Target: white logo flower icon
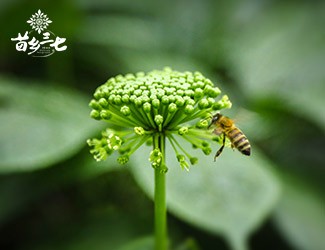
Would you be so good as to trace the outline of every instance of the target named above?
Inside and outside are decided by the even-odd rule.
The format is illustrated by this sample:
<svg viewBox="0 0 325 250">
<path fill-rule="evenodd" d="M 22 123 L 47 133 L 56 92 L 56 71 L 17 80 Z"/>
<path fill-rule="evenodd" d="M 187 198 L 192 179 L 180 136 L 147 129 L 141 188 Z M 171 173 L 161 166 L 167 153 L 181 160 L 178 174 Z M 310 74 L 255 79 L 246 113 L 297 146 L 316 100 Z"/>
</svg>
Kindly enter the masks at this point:
<svg viewBox="0 0 325 250">
<path fill-rule="evenodd" d="M 38 10 L 38 12 L 33 15 L 32 16 L 27 22 L 28 23 L 31 25 L 32 29 L 36 30 L 39 34 L 50 24 L 48 23 L 52 23 L 52 22 L 45 14 L 40 11 L 42 10 Z"/>
</svg>

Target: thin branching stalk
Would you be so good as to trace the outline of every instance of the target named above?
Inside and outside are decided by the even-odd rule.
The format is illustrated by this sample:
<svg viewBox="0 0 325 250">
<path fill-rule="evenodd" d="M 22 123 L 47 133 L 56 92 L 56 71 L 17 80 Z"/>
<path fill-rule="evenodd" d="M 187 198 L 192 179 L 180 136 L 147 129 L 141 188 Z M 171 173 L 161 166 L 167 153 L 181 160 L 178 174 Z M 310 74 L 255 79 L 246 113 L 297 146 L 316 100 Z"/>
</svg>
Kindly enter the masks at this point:
<svg viewBox="0 0 325 250">
<path fill-rule="evenodd" d="M 162 159 L 161 166 L 154 168 L 155 182 L 154 196 L 155 206 L 155 250 L 167 250 L 167 217 L 166 212 L 167 214 L 166 205 L 166 171 L 164 171 L 165 161 L 165 135 L 161 134 L 154 135 L 154 142 L 153 147 L 154 149 L 158 148 L 162 154 Z"/>
</svg>

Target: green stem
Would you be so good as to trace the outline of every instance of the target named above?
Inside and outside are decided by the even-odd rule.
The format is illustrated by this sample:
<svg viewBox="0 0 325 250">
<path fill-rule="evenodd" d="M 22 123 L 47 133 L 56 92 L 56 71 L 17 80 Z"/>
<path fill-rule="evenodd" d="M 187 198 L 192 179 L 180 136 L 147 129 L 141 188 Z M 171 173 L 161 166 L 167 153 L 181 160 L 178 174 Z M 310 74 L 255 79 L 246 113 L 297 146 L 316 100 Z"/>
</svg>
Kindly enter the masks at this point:
<svg viewBox="0 0 325 250">
<path fill-rule="evenodd" d="M 154 135 L 154 143 L 153 148 L 159 148 L 162 154 L 162 161 L 160 167 L 155 168 L 155 188 L 154 192 L 155 212 L 155 250 L 167 250 L 167 218 L 166 211 L 167 213 L 166 206 L 166 187 L 165 178 L 166 173 L 165 168 L 166 168 L 165 163 L 165 135 L 159 134 Z"/>
</svg>

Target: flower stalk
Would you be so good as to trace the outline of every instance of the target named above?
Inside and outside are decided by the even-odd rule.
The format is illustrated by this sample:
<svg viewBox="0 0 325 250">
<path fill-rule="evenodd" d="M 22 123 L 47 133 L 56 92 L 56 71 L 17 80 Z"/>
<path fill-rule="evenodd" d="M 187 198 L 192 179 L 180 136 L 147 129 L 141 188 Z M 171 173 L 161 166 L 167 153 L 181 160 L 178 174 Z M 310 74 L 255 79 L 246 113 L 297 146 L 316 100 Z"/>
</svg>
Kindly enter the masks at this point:
<svg viewBox="0 0 325 250">
<path fill-rule="evenodd" d="M 155 250 L 166 250 L 168 242 L 167 241 L 167 220 L 166 197 L 166 177 L 165 154 L 165 142 L 166 140 L 164 134 L 159 134 L 154 136 L 154 140 L 153 147 L 155 149 L 159 149 L 161 153 L 162 160 L 160 166 L 155 167 L 154 172 L 155 179 L 154 194 L 154 203 L 155 207 L 154 211 L 155 221 Z"/>
</svg>

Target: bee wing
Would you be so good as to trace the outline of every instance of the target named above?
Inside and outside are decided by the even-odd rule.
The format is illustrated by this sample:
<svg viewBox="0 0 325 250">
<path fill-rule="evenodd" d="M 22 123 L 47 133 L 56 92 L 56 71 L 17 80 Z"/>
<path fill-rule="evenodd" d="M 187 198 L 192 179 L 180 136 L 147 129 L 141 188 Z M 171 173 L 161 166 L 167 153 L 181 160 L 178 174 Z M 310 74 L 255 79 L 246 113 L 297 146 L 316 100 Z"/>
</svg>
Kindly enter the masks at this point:
<svg viewBox="0 0 325 250">
<path fill-rule="evenodd" d="M 218 128 L 220 127 L 216 128 L 213 130 L 213 133 L 217 135 L 218 136 L 222 134 L 223 132 L 222 128 Z"/>
<path fill-rule="evenodd" d="M 232 120 L 236 123 L 238 122 L 240 123 L 244 123 L 251 120 L 254 115 L 254 112 L 241 108 L 236 112 L 236 114 L 235 119 Z"/>
<path fill-rule="evenodd" d="M 233 122 L 237 128 L 241 130 L 242 126 L 245 131 L 248 123 L 249 125 L 252 121 L 256 120 L 255 118 L 256 114 L 254 112 L 241 108 L 236 111 L 236 113 L 234 119 L 232 119 Z"/>
</svg>

